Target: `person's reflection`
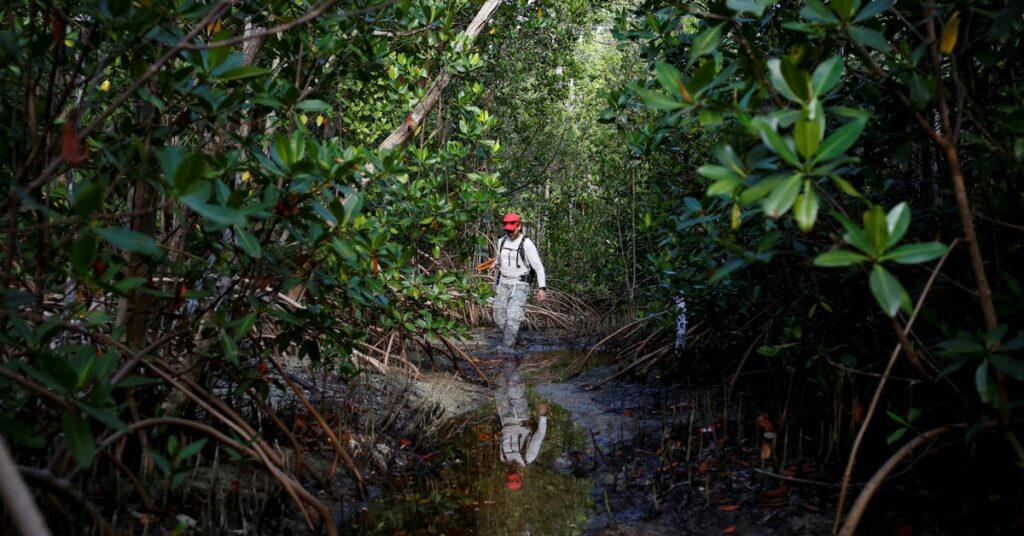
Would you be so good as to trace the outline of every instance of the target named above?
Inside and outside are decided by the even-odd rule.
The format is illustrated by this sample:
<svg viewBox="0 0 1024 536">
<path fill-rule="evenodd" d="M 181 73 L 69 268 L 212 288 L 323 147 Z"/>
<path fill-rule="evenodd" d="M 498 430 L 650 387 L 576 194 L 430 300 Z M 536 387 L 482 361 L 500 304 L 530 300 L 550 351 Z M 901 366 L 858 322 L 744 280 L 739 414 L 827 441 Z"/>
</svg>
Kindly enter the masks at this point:
<svg viewBox="0 0 1024 536">
<path fill-rule="evenodd" d="M 522 468 L 534 461 L 537 457 L 547 429 L 547 404 L 542 402 L 538 405 L 539 419 L 536 431 L 532 433 L 528 426 L 529 416 L 529 407 L 526 394 L 526 387 L 520 376 L 518 363 L 510 361 L 505 366 L 500 377 L 497 381 L 495 396 L 497 408 L 502 426 L 499 460 L 511 466 L 507 475 L 506 486 L 511 490 L 518 490 L 523 486 Z"/>
</svg>

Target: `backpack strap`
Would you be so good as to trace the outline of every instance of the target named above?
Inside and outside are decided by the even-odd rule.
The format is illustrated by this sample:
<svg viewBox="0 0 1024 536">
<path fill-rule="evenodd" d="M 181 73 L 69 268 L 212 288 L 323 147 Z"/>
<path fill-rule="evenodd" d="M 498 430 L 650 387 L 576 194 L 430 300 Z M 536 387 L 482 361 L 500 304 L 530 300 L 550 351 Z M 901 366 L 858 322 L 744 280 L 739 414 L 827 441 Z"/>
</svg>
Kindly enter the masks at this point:
<svg viewBox="0 0 1024 536">
<path fill-rule="evenodd" d="M 518 256 L 522 259 L 524 264 L 532 270 L 532 265 L 531 267 L 529 263 L 524 251 L 524 246 L 529 238 L 524 236 L 521 241 L 518 250 Z"/>
</svg>

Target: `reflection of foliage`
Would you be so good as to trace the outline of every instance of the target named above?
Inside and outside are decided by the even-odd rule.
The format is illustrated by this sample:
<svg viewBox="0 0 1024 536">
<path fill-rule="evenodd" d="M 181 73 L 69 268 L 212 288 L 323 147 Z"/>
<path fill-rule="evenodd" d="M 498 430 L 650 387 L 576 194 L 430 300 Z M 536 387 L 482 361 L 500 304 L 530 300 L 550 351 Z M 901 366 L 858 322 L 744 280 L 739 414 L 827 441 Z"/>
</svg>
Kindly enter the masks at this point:
<svg viewBox="0 0 1024 536">
<path fill-rule="evenodd" d="M 515 535 L 527 533 L 569 535 L 581 533 L 591 509 L 590 481 L 552 471 L 554 459 L 563 453 L 583 447 L 584 431 L 572 423 L 568 410 L 550 404 L 547 435 L 539 459 L 522 470 L 524 486 L 515 492 L 506 488 L 505 483 L 509 466 L 499 461 L 495 435 L 501 429 L 497 423 L 495 406 L 491 402 L 472 417 L 449 424 L 460 431 L 453 441 L 444 443 L 443 459 L 434 460 L 436 471 L 403 483 L 395 495 L 389 495 L 374 503 L 360 521 L 359 534 L 392 534 L 400 528 L 410 531 L 427 530 L 432 534 L 469 532 L 478 534 Z M 530 391 L 531 407 L 536 407 L 536 395 Z"/>
</svg>

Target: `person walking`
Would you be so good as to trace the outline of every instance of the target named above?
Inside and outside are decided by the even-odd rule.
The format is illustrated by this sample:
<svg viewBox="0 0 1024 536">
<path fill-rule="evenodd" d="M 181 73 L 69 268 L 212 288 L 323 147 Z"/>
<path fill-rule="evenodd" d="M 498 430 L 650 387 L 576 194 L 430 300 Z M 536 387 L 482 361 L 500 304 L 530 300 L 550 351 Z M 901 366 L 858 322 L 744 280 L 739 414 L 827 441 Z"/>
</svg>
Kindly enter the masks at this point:
<svg viewBox="0 0 1024 536">
<path fill-rule="evenodd" d="M 530 288 L 531 273 L 535 274 L 538 287 L 537 298 L 541 301 L 546 301 L 546 274 L 537 249 L 533 242 L 522 233 L 522 221 L 517 213 L 507 213 L 503 219 L 503 225 L 506 235 L 499 242 L 497 250 L 498 270 L 496 289 L 496 295 L 493 306 L 493 316 L 496 326 L 502 337 L 498 350 L 509 351 L 514 346 L 520 326 L 525 316 L 525 306 Z"/>
</svg>

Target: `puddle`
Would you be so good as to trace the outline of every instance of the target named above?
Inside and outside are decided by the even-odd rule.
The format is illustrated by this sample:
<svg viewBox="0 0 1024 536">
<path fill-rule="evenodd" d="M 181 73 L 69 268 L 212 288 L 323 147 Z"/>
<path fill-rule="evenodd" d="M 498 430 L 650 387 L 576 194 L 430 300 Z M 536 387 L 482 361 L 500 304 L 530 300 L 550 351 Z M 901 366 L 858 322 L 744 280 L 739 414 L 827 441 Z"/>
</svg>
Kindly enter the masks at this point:
<svg viewBox="0 0 1024 536">
<path fill-rule="evenodd" d="M 574 471 L 574 462 L 582 459 L 590 438 L 587 431 L 573 423 L 570 412 L 557 404 L 549 403 L 546 432 L 535 460 L 518 470 L 523 486 L 513 490 L 507 483 L 513 466 L 501 461 L 502 422 L 492 393 L 492 399 L 477 412 L 451 420 L 435 436 L 433 446 L 422 445 L 422 452 L 413 445 L 407 446 L 417 451 L 417 461 L 401 474 L 390 475 L 389 483 L 369 505 L 339 526 L 340 534 L 401 535 L 430 534 L 539 535 L 550 534 L 573 535 L 582 533 L 593 510 L 590 480 Z M 536 434 L 539 398 L 534 388 L 524 385 L 530 418 L 524 425 Z M 507 373 L 514 358 L 507 358 L 496 367 Z M 494 391 L 501 399 L 503 384 Z"/>
</svg>

